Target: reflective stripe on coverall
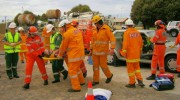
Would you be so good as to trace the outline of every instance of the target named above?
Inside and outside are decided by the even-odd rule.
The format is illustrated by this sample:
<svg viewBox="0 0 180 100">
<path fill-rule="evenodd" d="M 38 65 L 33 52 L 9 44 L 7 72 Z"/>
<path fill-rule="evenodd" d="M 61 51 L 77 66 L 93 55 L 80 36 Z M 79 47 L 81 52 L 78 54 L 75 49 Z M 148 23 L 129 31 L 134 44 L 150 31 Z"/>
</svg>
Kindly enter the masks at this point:
<svg viewBox="0 0 180 100">
<path fill-rule="evenodd" d="M 45 67 L 45 63 L 44 63 L 43 59 L 39 58 L 38 55 L 41 55 L 44 51 L 43 43 L 42 43 L 41 39 L 37 34 L 34 38 L 28 37 L 27 40 L 27 46 L 28 50 L 27 55 L 26 70 L 25 84 L 26 83 L 30 83 L 31 81 L 32 73 L 35 60 L 37 64 L 40 71 L 42 75 L 43 80 L 47 80 L 48 78 Z"/>
<path fill-rule="evenodd" d="M 80 69 L 80 64 L 82 63 L 82 59 L 83 60 L 85 55 L 84 54 L 84 50 L 82 34 L 80 31 L 72 26 L 68 27 L 66 32 L 65 32 L 63 36 L 63 40 L 61 45 L 60 47 L 60 51 L 59 53 L 61 57 L 65 52 L 67 52 L 68 64 L 68 70 L 69 76 L 71 81 L 72 89 L 77 90 L 81 90 L 80 84 L 85 83 L 85 81 L 81 70 Z"/>
<path fill-rule="evenodd" d="M 21 33 L 23 34 L 20 34 L 22 41 L 22 43 L 20 45 L 20 52 L 19 53 L 20 59 L 22 62 L 25 58 L 26 60 L 26 54 L 28 50 L 26 44 L 26 39 L 27 37 L 25 33 Z"/>
<path fill-rule="evenodd" d="M 175 44 L 178 45 L 177 56 L 177 72 L 180 72 L 180 33 L 179 33 L 176 39 Z"/>
<path fill-rule="evenodd" d="M 141 75 L 139 61 L 140 61 L 140 57 L 141 51 L 143 45 L 142 38 L 139 32 L 134 28 L 129 28 L 124 32 L 123 41 L 123 45 L 121 55 L 124 55 L 122 56 L 126 57 L 127 69 L 128 74 L 130 81 L 129 79 L 129 84 L 135 84 L 135 75 L 137 79 L 142 81 L 143 80 Z"/>
<path fill-rule="evenodd" d="M 157 29 L 155 33 L 155 35 L 151 40 L 151 42 L 155 43 L 154 46 L 153 54 L 151 64 L 151 72 L 152 74 L 156 74 L 157 68 L 157 63 L 159 67 L 159 69 L 161 74 L 164 74 L 165 73 L 164 64 L 164 57 L 166 48 L 165 44 L 166 40 L 166 38 L 165 34 L 167 34 L 165 30 L 163 29 L 165 28 L 159 28 L 161 29 Z"/>
<path fill-rule="evenodd" d="M 107 78 L 109 78 L 113 75 L 112 74 L 109 69 L 107 65 L 107 56 L 109 53 L 109 44 L 111 45 L 110 48 L 114 49 L 115 47 L 115 38 L 112 32 L 111 31 L 110 27 L 105 24 L 98 30 L 96 29 L 93 30 L 92 40 L 92 44 L 91 46 L 92 50 L 93 66 L 94 73 L 93 77 L 93 81 L 95 82 L 99 82 L 99 67 L 101 67 L 103 71 Z"/>
</svg>

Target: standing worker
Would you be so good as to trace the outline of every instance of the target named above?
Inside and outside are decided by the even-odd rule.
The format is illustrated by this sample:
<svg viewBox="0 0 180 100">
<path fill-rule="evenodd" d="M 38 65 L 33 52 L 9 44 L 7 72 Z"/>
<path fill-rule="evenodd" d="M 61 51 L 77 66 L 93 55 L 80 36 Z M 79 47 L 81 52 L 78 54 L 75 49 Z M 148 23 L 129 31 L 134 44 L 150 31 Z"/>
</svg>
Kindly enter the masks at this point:
<svg viewBox="0 0 180 100">
<path fill-rule="evenodd" d="M 179 73 L 178 76 L 180 79 L 180 22 L 178 26 L 179 28 L 179 33 L 173 46 L 172 47 L 172 48 L 178 45 L 177 56 L 177 61 L 176 59 L 177 67 L 177 72 Z"/>
<path fill-rule="evenodd" d="M 56 32 L 55 33 L 55 29 L 53 25 L 52 24 L 48 24 L 46 27 L 47 31 L 48 34 L 52 34 L 50 36 L 50 50 L 52 53 L 54 57 L 55 51 L 56 53 L 57 49 L 58 51 L 61 44 L 62 39 L 62 35 L 60 33 Z M 68 75 L 68 71 L 64 68 L 63 64 L 64 60 L 63 59 L 60 59 L 56 60 L 52 60 L 52 69 L 54 76 L 54 78 L 55 80 L 51 82 L 54 83 L 60 82 L 60 72 L 64 75 L 63 79 L 65 80 L 66 79 Z"/>
<path fill-rule="evenodd" d="M 16 26 L 17 25 L 13 22 L 12 21 L 8 27 L 9 27 L 9 32 L 6 33 L 4 39 L 3 38 L 4 46 L 5 53 L 6 67 L 6 72 L 10 80 L 11 79 L 14 77 L 15 78 L 19 78 L 17 71 L 18 56 L 18 52 L 20 52 L 20 46 L 21 40 L 20 35 L 19 33 L 15 31 Z"/>
<path fill-rule="evenodd" d="M 84 59 L 80 66 L 81 71 L 82 70 L 84 78 L 87 76 L 87 71 L 84 61 Z M 74 20 L 72 21 L 72 25 L 74 28 L 78 28 L 78 24 L 79 25 L 78 21 Z M 84 43 L 84 37 L 82 32 L 83 40 Z M 85 48 L 85 45 L 84 46 Z"/>
<path fill-rule="evenodd" d="M 22 87 L 25 89 L 29 89 L 29 86 L 31 81 L 32 73 L 34 65 L 35 60 L 37 64 L 40 71 L 42 75 L 42 77 L 44 81 L 44 85 L 48 85 L 48 77 L 46 72 L 44 60 L 43 61 L 42 57 L 44 54 L 44 50 L 45 50 L 43 46 L 43 42 L 41 41 L 41 37 L 37 35 L 37 28 L 34 26 L 30 26 L 28 35 L 26 44 L 28 49 L 27 56 L 26 68 L 25 73 L 26 77 L 25 75 L 25 85 Z"/>
<path fill-rule="evenodd" d="M 84 54 L 84 50 L 82 34 L 78 29 L 73 27 L 71 24 L 71 22 L 67 20 L 64 20 L 60 22 L 59 26 L 61 29 L 62 27 L 64 31 L 65 29 L 65 33 L 63 33 L 63 40 L 59 50 L 59 57 L 61 58 L 65 52 L 67 53 L 68 63 L 68 72 L 70 79 L 72 87 L 73 88 L 68 89 L 68 92 L 80 92 L 81 90 L 81 86 L 79 85 L 84 85 L 85 83 L 85 82 L 82 71 L 80 70 L 80 66 L 83 61 L 85 55 Z"/>
<path fill-rule="evenodd" d="M 26 61 L 26 57 L 27 49 L 26 42 L 27 34 L 26 36 L 25 31 L 23 27 L 19 27 L 18 30 L 18 31 L 20 34 L 21 40 L 22 38 L 22 43 L 20 45 L 20 49 L 21 47 L 19 54 L 21 63 L 24 63 L 24 58 Z"/>
<path fill-rule="evenodd" d="M 115 38 L 112 32 L 111 31 L 110 27 L 103 23 L 103 22 L 100 16 L 99 15 L 95 15 L 97 16 L 94 16 L 92 20 L 94 23 L 96 27 L 97 28 L 93 30 L 92 41 L 92 46 L 91 50 L 93 61 L 93 71 L 94 69 L 93 81 L 92 85 L 100 84 L 99 83 L 99 67 L 101 67 L 102 71 L 103 71 L 107 78 L 105 82 L 106 83 L 112 82 L 111 81 L 111 80 L 113 76 L 113 75 L 110 71 L 107 65 L 107 56 L 108 54 L 112 55 L 114 54 L 115 42 Z M 109 44 L 111 45 L 109 48 Z"/>
<path fill-rule="evenodd" d="M 120 51 L 121 55 L 125 57 L 126 58 L 127 70 L 129 78 L 129 84 L 126 85 L 126 87 L 131 88 L 135 88 L 135 82 L 136 84 L 135 77 L 135 75 L 138 81 L 138 85 L 143 87 L 144 86 L 145 86 L 142 81 L 143 79 L 141 75 L 140 68 L 140 64 L 139 64 L 141 52 L 142 52 L 143 43 L 142 38 L 140 32 L 139 32 L 133 27 L 134 25 L 133 21 L 131 19 L 127 19 L 129 20 L 126 20 L 125 25 L 127 26 L 127 30 L 124 32 L 123 39 L 123 44 L 122 51 Z"/>
<path fill-rule="evenodd" d="M 43 40 L 44 44 L 44 48 L 49 51 L 50 49 L 50 34 L 47 34 L 47 30 L 45 25 L 42 32 L 42 36 L 44 41 Z M 47 65 L 48 61 L 48 60 L 44 60 L 44 61 Z"/>
<path fill-rule="evenodd" d="M 154 80 L 156 76 L 157 66 L 157 65 L 159 66 L 160 74 L 164 74 L 165 73 L 164 64 L 164 58 L 166 47 L 165 45 L 166 41 L 166 34 L 167 34 L 165 30 L 165 23 L 160 20 L 158 20 L 155 22 L 155 26 L 157 27 L 156 33 L 155 31 L 155 36 L 153 38 L 152 37 L 150 41 L 153 43 L 154 43 L 154 47 L 152 59 L 151 64 L 151 75 L 145 79 L 149 80 Z"/>
</svg>

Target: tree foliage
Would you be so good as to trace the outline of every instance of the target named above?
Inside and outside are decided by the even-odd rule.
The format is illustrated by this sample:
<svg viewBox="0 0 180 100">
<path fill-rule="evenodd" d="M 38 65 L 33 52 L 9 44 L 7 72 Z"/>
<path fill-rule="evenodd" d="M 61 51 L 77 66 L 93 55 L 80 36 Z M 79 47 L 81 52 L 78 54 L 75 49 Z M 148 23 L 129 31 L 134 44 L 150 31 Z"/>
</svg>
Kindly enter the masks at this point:
<svg viewBox="0 0 180 100">
<path fill-rule="evenodd" d="M 90 7 L 88 5 L 84 5 L 80 4 L 79 5 L 72 8 L 70 12 L 87 12 L 91 11 Z"/>
<path fill-rule="evenodd" d="M 166 23 L 167 23 L 172 20 L 179 20 L 180 18 L 180 1 L 178 0 L 135 0 L 132 6 L 131 13 L 131 15 L 132 21 L 133 19 L 135 23 L 142 22 L 144 27 L 145 28 L 149 28 L 149 27 L 154 25 L 154 22 L 159 19 L 160 19 Z"/>
</svg>

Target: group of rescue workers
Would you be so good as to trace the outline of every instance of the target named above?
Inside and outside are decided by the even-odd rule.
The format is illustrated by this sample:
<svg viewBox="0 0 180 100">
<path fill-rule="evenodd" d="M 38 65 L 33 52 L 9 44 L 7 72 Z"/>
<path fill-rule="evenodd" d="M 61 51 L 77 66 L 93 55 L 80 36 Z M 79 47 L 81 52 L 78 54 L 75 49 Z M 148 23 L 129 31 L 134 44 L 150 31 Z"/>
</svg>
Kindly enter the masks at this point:
<svg viewBox="0 0 180 100">
<path fill-rule="evenodd" d="M 78 29 L 78 22 L 76 21 L 63 20 L 59 23 L 58 27 L 56 27 L 50 23 L 44 27 L 42 34 L 44 40 L 44 44 L 43 42 L 38 34 L 38 29 L 34 26 L 30 26 L 27 35 L 22 27 L 18 27 L 18 32 L 16 32 L 16 25 L 13 21 L 9 26 L 9 31 L 5 35 L 4 40 L 4 45 L 6 65 L 6 72 L 9 79 L 19 78 L 17 71 L 18 56 L 23 64 L 25 59 L 26 61 L 25 79 L 24 81 L 25 83 L 23 87 L 25 89 L 29 89 L 31 81 L 33 68 L 35 61 L 37 64 L 40 72 L 44 81 L 43 85 L 48 85 L 48 76 L 46 70 L 45 65 L 49 61 L 42 58 L 46 57 L 51 58 L 56 58 L 58 59 L 51 60 L 54 79 L 52 83 L 60 82 L 60 75 L 62 72 L 64 81 L 69 76 L 70 81 L 72 86 L 67 92 L 80 92 L 82 87 L 85 83 L 85 79 L 83 79 L 87 76 L 87 72 L 84 61 L 85 54 L 92 56 L 93 62 L 93 78 L 92 85 L 98 85 L 100 78 L 100 67 L 107 78 L 105 83 L 110 83 L 114 74 L 110 70 L 107 65 L 107 55 L 113 55 L 116 44 L 115 38 L 109 26 L 104 23 L 102 19 L 99 15 L 95 15 L 92 19 L 93 20 L 88 22 L 88 27 L 86 30 L 82 30 Z M 125 87 L 131 88 L 135 88 L 136 78 L 139 86 L 143 87 L 144 86 L 139 63 L 143 47 L 143 41 L 140 32 L 135 29 L 133 21 L 129 18 L 125 23 L 128 29 L 124 32 L 123 39 L 122 50 L 120 50 L 120 54 L 126 58 L 127 70 L 129 78 L 129 82 Z M 149 40 L 154 44 L 152 61 L 151 66 L 151 75 L 145 79 L 149 80 L 154 80 L 156 76 L 157 64 L 161 74 L 165 73 L 164 64 L 165 45 L 166 39 L 165 23 L 160 20 L 155 21 L 155 26 L 158 26 L 154 37 Z M 177 62 L 177 71 L 179 72 L 178 77 L 180 77 L 180 49 L 178 49 Z M 180 43 L 180 36 L 179 34 L 173 47 Z M 68 71 L 63 67 L 64 59 L 67 66 Z"/>
</svg>

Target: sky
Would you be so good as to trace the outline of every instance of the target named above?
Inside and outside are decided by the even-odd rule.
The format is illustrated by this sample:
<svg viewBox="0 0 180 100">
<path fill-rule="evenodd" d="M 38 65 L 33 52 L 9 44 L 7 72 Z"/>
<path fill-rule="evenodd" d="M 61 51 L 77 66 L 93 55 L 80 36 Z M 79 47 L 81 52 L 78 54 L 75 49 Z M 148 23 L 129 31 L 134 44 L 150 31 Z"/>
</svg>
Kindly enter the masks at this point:
<svg viewBox="0 0 180 100">
<path fill-rule="evenodd" d="M 30 11 L 37 15 L 43 15 L 41 14 L 46 13 L 47 10 L 52 9 L 57 9 L 61 10 L 61 13 L 69 11 L 74 7 L 80 4 L 84 5 L 85 4 L 89 6 L 92 11 L 97 11 L 101 12 L 101 13 L 106 16 L 109 15 L 115 16 L 113 17 L 123 18 L 127 17 L 128 18 L 130 17 L 131 7 L 134 1 L 135 0 L 0 0 L 0 22 L 6 18 L 6 20 L 11 20 L 19 13 L 21 13 L 26 10 Z"/>
</svg>

